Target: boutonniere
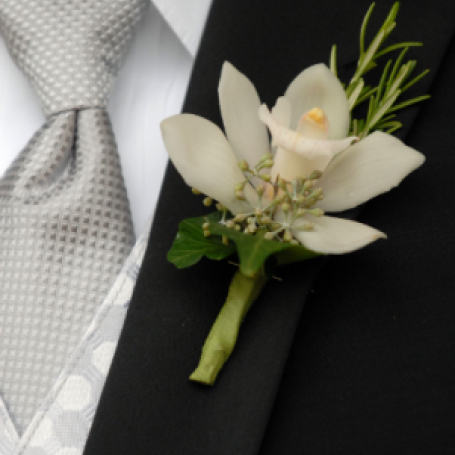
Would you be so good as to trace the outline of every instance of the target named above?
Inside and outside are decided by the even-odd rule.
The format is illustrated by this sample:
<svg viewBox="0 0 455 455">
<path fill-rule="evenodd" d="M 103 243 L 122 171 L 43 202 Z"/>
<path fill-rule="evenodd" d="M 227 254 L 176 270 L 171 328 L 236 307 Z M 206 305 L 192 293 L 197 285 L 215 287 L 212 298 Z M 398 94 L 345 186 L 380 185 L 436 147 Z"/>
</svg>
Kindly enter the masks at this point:
<svg viewBox="0 0 455 455">
<path fill-rule="evenodd" d="M 426 71 L 411 78 L 417 62 L 403 60 L 409 47 L 421 45 L 412 41 L 383 46 L 394 28 L 399 6 L 397 2 L 369 46 L 365 46 L 365 33 L 374 5 L 368 10 L 361 28 L 359 61 L 351 80 L 346 86 L 337 77 L 335 45 L 331 50 L 330 67 L 320 64 L 304 69 L 290 84 L 284 95 L 278 99 L 272 109 L 262 103 L 251 81 L 228 62 L 223 65 L 219 87 L 219 99 L 225 134 L 217 126 L 205 119 L 191 114 L 178 115 L 164 120 L 161 125 L 164 141 L 171 160 L 185 181 L 196 194 L 203 193 L 205 206 L 216 204 L 217 211 L 206 216 L 183 220 L 167 259 L 180 268 L 192 266 L 204 256 L 214 260 L 222 260 L 234 254 L 238 256 L 238 270 L 234 276 L 225 302 L 204 344 L 199 364 L 189 379 L 212 385 L 234 348 L 242 321 L 250 308 L 278 267 L 310 259 L 321 255 L 349 253 L 387 236 L 370 226 L 325 214 L 350 209 L 397 186 L 402 179 L 425 162 L 423 155 L 390 135 L 402 126 L 395 116 L 396 111 L 429 97 L 424 96 L 402 101 L 402 95 L 425 75 Z M 365 76 L 388 55 L 398 54 L 385 64 L 377 86 L 368 86 Z M 363 106 L 364 118 L 356 118 L 358 106 Z"/>
</svg>

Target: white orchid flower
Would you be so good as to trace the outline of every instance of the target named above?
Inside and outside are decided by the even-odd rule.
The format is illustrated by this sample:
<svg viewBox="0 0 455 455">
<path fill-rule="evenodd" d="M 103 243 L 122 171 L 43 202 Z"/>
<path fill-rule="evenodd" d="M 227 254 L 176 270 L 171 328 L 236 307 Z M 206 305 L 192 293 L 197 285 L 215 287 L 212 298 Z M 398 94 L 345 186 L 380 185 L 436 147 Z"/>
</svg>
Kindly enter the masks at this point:
<svg viewBox="0 0 455 455">
<path fill-rule="evenodd" d="M 341 83 L 326 66 L 321 64 L 310 67 L 297 76 L 270 112 L 265 105 L 261 105 L 259 97 L 252 83 L 227 61 L 223 66 L 219 87 L 219 99 L 226 137 L 216 125 L 200 117 L 189 114 L 182 114 L 163 120 L 161 127 L 164 141 L 171 160 L 188 185 L 217 200 L 234 214 L 251 212 L 258 203 L 256 191 L 250 184 L 245 186 L 245 200 L 236 199 L 234 187 L 246 178 L 238 166 L 239 159 L 255 164 L 267 153 L 274 153 L 274 164 L 270 172 L 273 180 L 279 176 L 289 181 L 303 175 L 310 175 L 315 169 L 323 172 L 317 184 L 323 189 L 324 198 L 316 206 L 326 212 L 339 212 L 355 207 L 399 184 L 403 178 L 424 162 L 424 156 L 388 134 L 376 132 L 353 144 L 356 138 L 347 136 L 350 122 L 348 101 Z M 340 254 L 358 249 L 386 235 L 376 229 L 354 221 L 326 216 L 307 214 L 293 221 L 290 231 L 308 249 L 325 254 Z M 300 229 L 309 223 L 313 226 L 311 230 Z M 270 145 L 267 126 L 273 138 Z M 275 219 L 284 217 L 279 210 Z"/>
</svg>

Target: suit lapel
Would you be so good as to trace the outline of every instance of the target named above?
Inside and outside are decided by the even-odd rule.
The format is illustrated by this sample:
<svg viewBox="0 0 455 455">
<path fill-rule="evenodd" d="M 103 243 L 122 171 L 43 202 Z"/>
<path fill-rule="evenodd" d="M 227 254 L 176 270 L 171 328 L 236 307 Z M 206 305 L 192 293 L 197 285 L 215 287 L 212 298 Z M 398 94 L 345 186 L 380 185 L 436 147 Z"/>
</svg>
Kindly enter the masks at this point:
<svg viewBox="0 0 455 455">
<path fill-rule="evenodd" d="M 246 319 L 236 351 L 220 376 L 215 387 L 210 389 L 190 383 L 187 378 L 197 363 L 203 342 L 223 301 L 234 270 L 230 264 L 203 261 L 195 267 L 182 271 L 167 262 L 166 257 L 181 219 L 204 213 L 200 200 L 193 196 L 173 167 L 168 167 L 148 247 L 115 357 L 85 451 L 86 455 L 135 453 L 140 454 L 254 454 L 259 450 L 303 306 L 315 278 L 325 261 L 317 259 L 282 272 L 284 283 L 271 282 Z M 291 80 L 306 66 L 328 60 L 331 45 L 336 41 L 339 49 L 341 75 L 349 73 L 357 56 L 358 31 L 369 1 L 348 1 L 336 12 L 330 0 L 320 0 L 309 8 L 307 2 L 288 0 L 277 2 L 273 0 L 229 1 L 215 0 L 196 62 L 184 110 L 207 118 L 221 125 L 217 96 L 217 86 L 222 63 L 227 59 L 254 82 L 262 99 L 270 106 L 284 91 Z M 435 75 L 452 35 L 453 6 L 437 0 L 430 13 L 425 1 L 403 2 L 395 39 L 424 41 L 426 47 L 418 53 L 422 69 L 429 66 Z M 378 6 L 371 24 L 371 31 L 376 29 L 393 2 L 387 1 Z M 402 117 L 407 129 L 400 134 L 408 132 L 419 109 L 411 108 Z M 438 33 L 423 26 L 430 15 L 438 25 Z M 432 78 L 428 78 L 418 87 L 419 93 L 428 90 Z"/>
</svg>

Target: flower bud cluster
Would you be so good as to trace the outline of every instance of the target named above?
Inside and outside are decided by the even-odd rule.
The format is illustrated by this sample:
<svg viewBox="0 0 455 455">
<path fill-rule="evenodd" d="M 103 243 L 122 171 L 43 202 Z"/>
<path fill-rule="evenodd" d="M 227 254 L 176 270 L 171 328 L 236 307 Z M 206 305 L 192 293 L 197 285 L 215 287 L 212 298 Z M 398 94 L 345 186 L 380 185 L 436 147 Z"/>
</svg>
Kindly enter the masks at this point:
<svg viewBox="0 0 455 455">
<path fill-rule="evenodd" d="M 245 180 L 237 184 L 234 189 L 235 197 L 240 200 L 246 200 L 244 191 L 247 184 L 256 189 L 257 199 L 256 207 L 252 207 L 252 212 L 237 214 L 230 219 L 225 219 L 228 213 L 227 209 L 220 204 L 216 204 L 218 210 L 224 212 L 220 223 L 228 228 L 249 235 L 253 235 L 261 232 L 266 239 L 287 242 L 293 244 L 299 244 L 298 240 L 292 235 L 292 230 L 312 231 L 315 226 L 310 221 L 302 223 L 302 219 L 310 215 L 314 217 L 324 216 L 324 212 L 315 205 L 324 198 L 323 190 L 317 186 L 317 182 L 323 174 L 319 171 L 314 171 L 308 176 L 300 176 L 290 182 L 278 176 L 273 182 L 269 173 L 262 171 L 275 165 L 271 154 L 265 154 L 253 169 L 246 160 L 241 160 L 238 165 L 245 175 Z M 210 236 L 209 223 L 203 223 L 204 236 Z M 206 197 L 203 202 L 206 206 L 213 204 L 212 198 Z M 223 236 L 222 240 L 224 244 L 228 244 L 228 237 Z M 193 190 L 196 195 L 198 190 Z M 298 225 L 294 224 L 299 219 Z"/>
</svg>

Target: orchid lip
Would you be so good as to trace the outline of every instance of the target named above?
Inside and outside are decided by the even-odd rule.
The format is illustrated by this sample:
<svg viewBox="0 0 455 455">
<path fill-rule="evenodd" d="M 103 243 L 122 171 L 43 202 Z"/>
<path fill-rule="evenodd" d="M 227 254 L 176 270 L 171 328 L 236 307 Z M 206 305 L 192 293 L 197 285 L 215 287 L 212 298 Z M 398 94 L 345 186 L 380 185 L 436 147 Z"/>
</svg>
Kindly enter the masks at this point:
<svg viewBox="0 0 455 455">
<path fill-rule="evenodd" d="M 278 122 L 270 112 L 264 103 L 259 109 L 259 118 L 269 129 L 272 136 L 272 146 L 278 146 L 286 150 L 293 152 L 311 159 L 321 156 L 332 157 L 350 146 L 353 141 L 358 139 L 356 136 L 349 137 L 339 140 L 332 140 L 314 139 L 303 136 L 302 134 L 285 127 Z"/>
</svg>

